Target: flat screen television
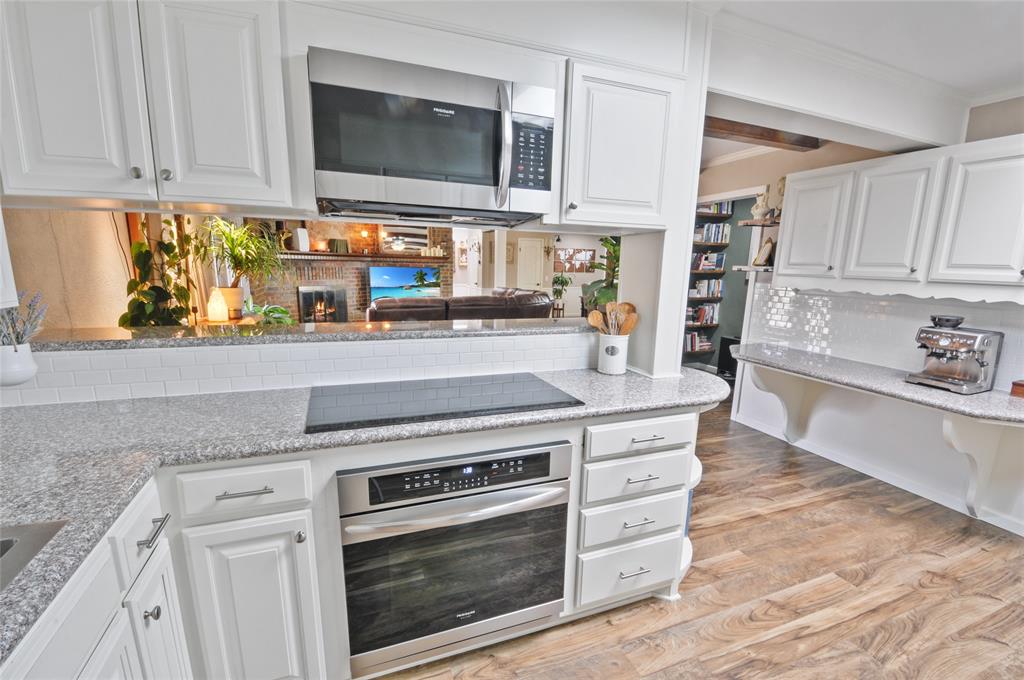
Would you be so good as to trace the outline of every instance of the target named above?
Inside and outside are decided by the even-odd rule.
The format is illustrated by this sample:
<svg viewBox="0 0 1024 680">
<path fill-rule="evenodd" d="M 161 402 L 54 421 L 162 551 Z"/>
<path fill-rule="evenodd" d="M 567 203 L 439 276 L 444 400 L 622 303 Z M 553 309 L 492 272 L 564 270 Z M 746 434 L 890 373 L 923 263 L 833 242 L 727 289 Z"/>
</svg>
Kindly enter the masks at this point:
<svg viewBox="0 0 1024 680">
<path fill-rule="evenodd" d="M 369 266 L 370 301 L 385 297 L 440 297 L 440 269 L 436 267 L 404 266 Z"/>
</svg>

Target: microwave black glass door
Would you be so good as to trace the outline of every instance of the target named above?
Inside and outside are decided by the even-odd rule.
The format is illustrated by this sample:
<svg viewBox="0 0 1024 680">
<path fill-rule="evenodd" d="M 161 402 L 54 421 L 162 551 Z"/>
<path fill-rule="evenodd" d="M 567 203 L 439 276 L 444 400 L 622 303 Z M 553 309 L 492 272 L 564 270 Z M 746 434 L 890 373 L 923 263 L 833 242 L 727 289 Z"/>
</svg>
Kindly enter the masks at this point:
<svg viewBox="0 0 1024 680">
<path fill-rule="evenodd" d="M 561 504 L 470 523 L 382 538 L 344 546 L 345 581 L 351 653 L 356 655 L 563 598 L 567 505 Z"/>
<path fill-rule="evenodd" d="M 491 186 L 497 186 L 500 155 L 500 113 L 495 110 L 311 82 L 315 161 L 316 170 L 422 179 L 447 182 Z"/>
</svg>

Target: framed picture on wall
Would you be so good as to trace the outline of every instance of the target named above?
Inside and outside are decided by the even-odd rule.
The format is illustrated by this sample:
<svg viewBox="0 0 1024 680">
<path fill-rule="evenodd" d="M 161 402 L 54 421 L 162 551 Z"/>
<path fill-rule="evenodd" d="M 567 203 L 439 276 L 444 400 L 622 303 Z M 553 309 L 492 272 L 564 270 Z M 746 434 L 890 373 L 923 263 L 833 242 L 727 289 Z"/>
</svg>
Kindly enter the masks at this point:
<svg viewBox="0 0 1024 680">
<path fill-rule="evenodd" d="M 771 266 L 773 261 L 775 242 L 768 236 L 761 245 L 753 261 L 753 266 Z"/>
<path fill-rule="evenodd" d="M 554 272 L 579 273 L 588 273 L 594 271 L 594 264 L 596 260 L 596 249 L 557 248 L 555 251 Z"/>
</svg>

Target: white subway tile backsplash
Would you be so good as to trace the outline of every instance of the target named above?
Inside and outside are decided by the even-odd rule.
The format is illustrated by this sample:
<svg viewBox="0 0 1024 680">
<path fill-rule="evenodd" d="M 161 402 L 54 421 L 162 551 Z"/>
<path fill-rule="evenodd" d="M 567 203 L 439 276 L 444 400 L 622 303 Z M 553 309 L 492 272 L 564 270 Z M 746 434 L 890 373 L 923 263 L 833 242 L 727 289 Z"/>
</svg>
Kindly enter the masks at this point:
<svg viewBox="0 0 1024 680">
<path fill-rule="evenodd" d="M 270 347 L 205 347 L 36 353 L 35 357 L 40 369 L 36 378 L 20 386 L 0 388 L 0 406 L 147 397 L 324 384 L 356 383 L 573 368 L 593 366 L 597 336 L 589 334 L 525 336 L 482 339 L 437 339 L 283 344 Z"/>
</svg>

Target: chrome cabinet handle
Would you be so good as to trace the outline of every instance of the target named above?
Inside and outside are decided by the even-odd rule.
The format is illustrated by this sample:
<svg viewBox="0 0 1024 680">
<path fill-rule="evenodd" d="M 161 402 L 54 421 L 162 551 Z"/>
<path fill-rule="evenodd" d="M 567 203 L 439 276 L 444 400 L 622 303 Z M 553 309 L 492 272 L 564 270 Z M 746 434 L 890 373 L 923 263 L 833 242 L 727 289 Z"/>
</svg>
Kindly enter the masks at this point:
<svg viewBox="0 0 1024 680">
<path fill-rule="evenodd" d="M 651 572 L 651 569 L 641 567 L 640 569 L 634 572 L 626 574 L 620 571 L 619 574 L 619 580 L 625 580 L 631 578 L 637 577 Z"/>
<path fill-rule="evenodd" d="M 157 540 L 165 527 L 171 516 L 169 512 L 160 518 L 154 518 L 152 521 L 154 528 L 150 535 L 146 538 L 137 541 L 137 546 L 151 549 L 155 546 Z"/>
<path fill-rule="evenodd" d="M 141 168 L 137 166 L 132 166 L 129 171 L 130 177 L 134 179 L 139 179 L 143 177 L 143 173 Z"/>
<path fill-rule="evenodd" d="M 569 202 L 567 206 L 567 209 L 572 210 L 578 209 L 579 205 L 575 202 Z"/>
<path fill-rule="evenodd" d="M 649 437 L 641 438 L 633 437 L 631 441 L 635 444 L 636 443 L 644 443 L 663 440 L 666 436 L 658 435 L 653 435 Z"/>
<path fill-rule="evenodd" d="M 143 615 L 145 620 L 150 620 L 157 621 L 161 618 L 162 611 L 160 606 L 156 605 L 150 610 L 144 611 Z"/>
<path fill-rule="evenodd" d="M 232 499 L 272 494 L 276 491 L 273 487 L 265 486 L 261 489 L 252 490 L 240 492 L 231 492 L 225 491 L 215 497 L 215 501 L 219 501 Z"/>
<path fill-rule="evenodd" d="M 170 181 L 174 179 L 174 174 L 172 170 L 165 168 L 160 171 L 160 178 L 165 181 Z"/>
<path fill-rule="evenodd" d="M 653 524 L 657 521 L 655 520 L 644 517 L 642 521 L 634 523 L 624 522 L 623 527 L 625 529 L 630 529 L 652 524 Z"/>
<path fill-rule="evenodd" d="M 629 478 L 626 480 L 628 484 L 634 484 L 643 483 L 660 479 L 661 477 L 657 475 L 650 475 L 650 474 L 644 478 L 637 479 Z"/>
<path fill-rule="evenodd" d="M 295 539 L 297 543 L 303 543 L 307 540 L 307 536 L 305 531 L 300 530 L 296 532 Z"/>
<path fill-rule="evenodd" d="M 500 112 L 501 128 L 501 150 L 499 172 L 499 180 L 495 195 L 496 207 L 501 208 L 505 206 L 508 200 L 512 169 L 513 125 L 511 106 L 511 82 L 501 81 L 498 85 L 498 100 Z"/>
</svg>

